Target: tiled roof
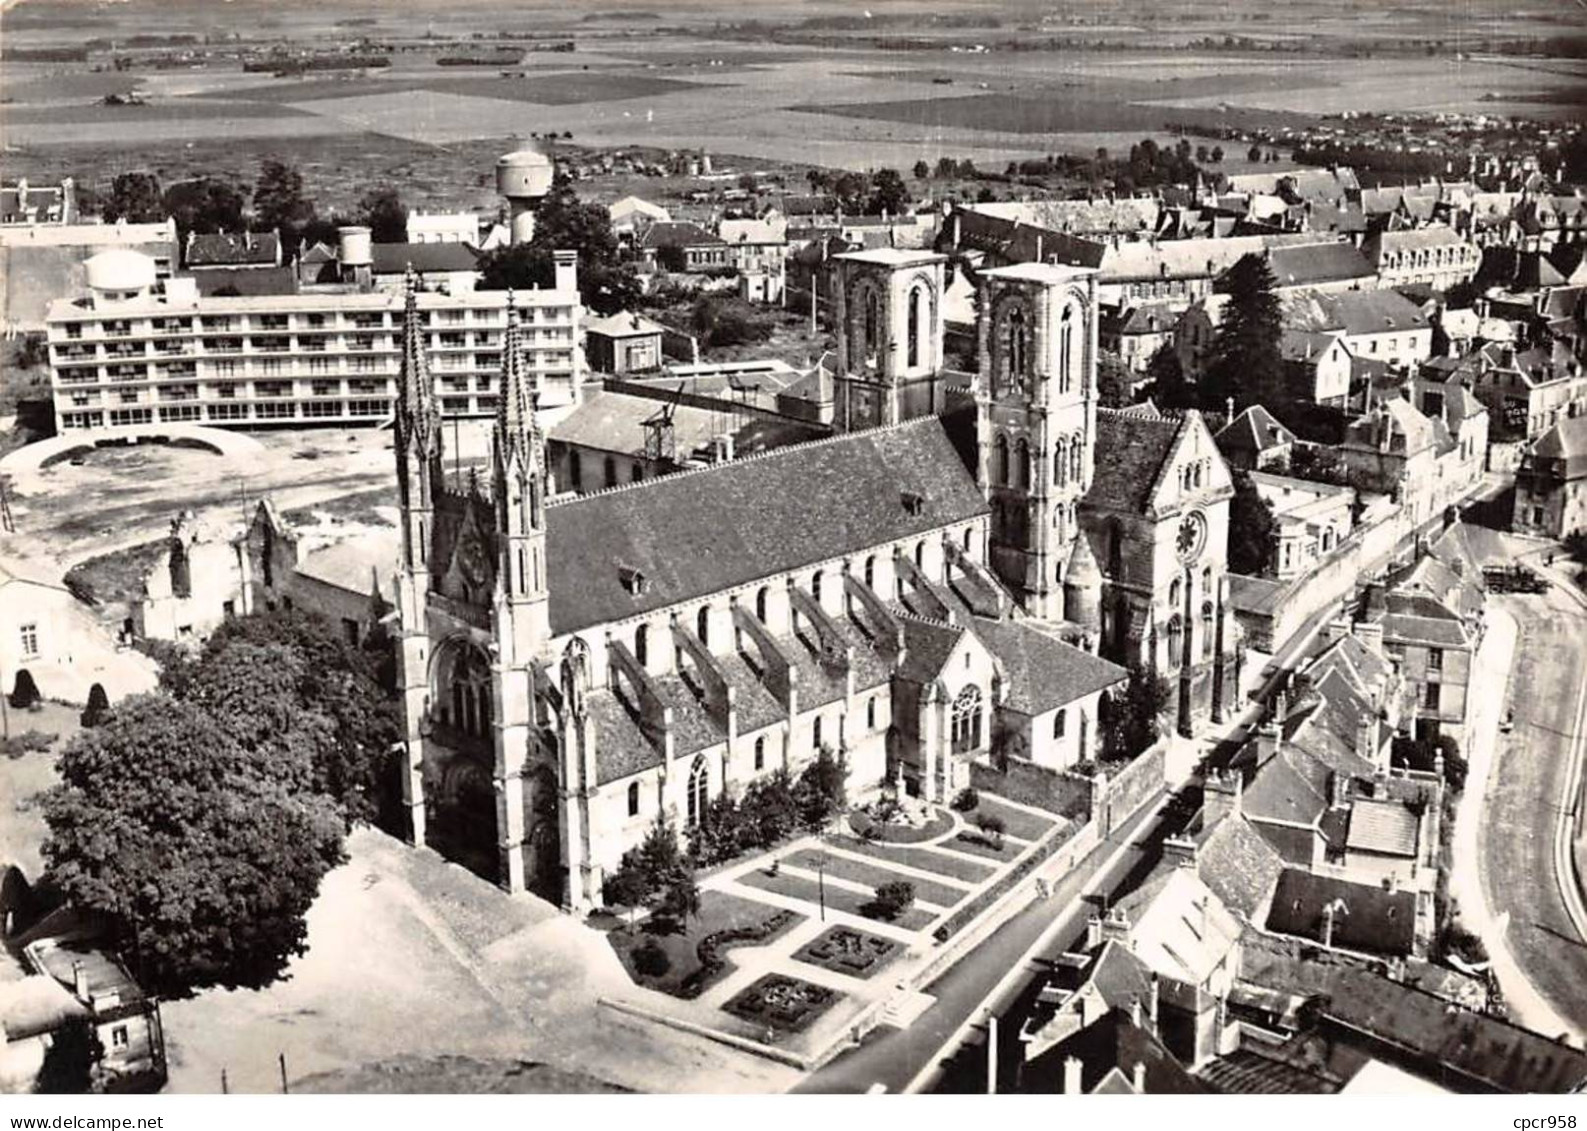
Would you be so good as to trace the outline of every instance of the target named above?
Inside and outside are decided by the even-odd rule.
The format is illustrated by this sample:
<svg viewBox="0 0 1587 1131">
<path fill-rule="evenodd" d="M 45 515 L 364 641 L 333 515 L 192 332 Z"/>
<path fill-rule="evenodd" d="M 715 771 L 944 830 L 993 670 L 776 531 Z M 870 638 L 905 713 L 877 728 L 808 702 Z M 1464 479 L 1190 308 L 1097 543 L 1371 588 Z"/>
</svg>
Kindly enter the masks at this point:
<svg viewBox="0 0 1587 1131">
<path fill-rule="evenodd" d="M 1419 819 L 1402 802 L 1363 798 L 1358 798 L 1352 803 L 1346 845 L 1348 850 L 1412 857 L 1416 857 L 1419 825 Z"/>
<path fill-rule="evenodd" d="M 1320 1073 L 1254 1049 L 1238 1049 L 1233 1052 L 1216 1058 L 1199 1068 L 1195 1075 L 1216 1092 L 1223 1094 L 1332 1094 L 1339 1090 L 1340 1082 Z"/>
<path fill-rule="evenodd" d="M 921 685 L 930 685 L 941 672 L 949 657 L 962 638 L 964 628 L 911 615 L 898 616 L 903 631 L 906 652 L 900 670 L 901 677 Z"/>
<path fill-rule="evenodd" d="M 1255 920 L 1264 910 L 1285 863 L 1280 855 L 1242 815 L 1230 814 L 1202 832 L 1199 838 L 1196 861 L 1198 874 L 1225 906 L 1249 920 Z"/>
<path fill-rule="evenodd" d="M 1215 439 L 1220 451 L 1243 451 L 1260 452 L 1275 447 L 1293 444 L 1296 439 L 1295 435 L 1274 418 L 1266 408 L 1258 404 L 1250 407 L 1239 414 L 1216 435 Z"/>
<path fill-rule="evenodd" d="M 1264 986 L 1317 999 L 1324 1017 L 1399 1051 L 1426 1074 L 1447 1082 L 1454 1076 L 1484 1088 L 1512 1094 L 1567 1094 L 1587 1084 L 1587 1053 L 1489 1015 L 1460 1009 L 1444 998 L 1354 967 L 1295 959 L 1270 966 L 1260 978 Z"/>
<path fill-rule="evenodd" d="M 1120 1085 L 1132 1080 L 1137 1064 L 1145 1068 L 1145 1093 L 1150 1094 L 1200 1094 L 1207 1089 L 1189 1074 L 1153 1034 L 1132 1023 L 1129 1011 L 1116 1008 L 1025 1064 L 1022 1074 L 1022 1091 L 1030 1093 L 1063 1093 L 1065 1061 L 1072 1056 L 1081 1062 L 1081 1090 L 1085 1093 L 1121 1090 Z"/>
<path fill-rule="evenodd" d="M 1329 806 L 1328 771 L 1316 760 L 1286 744 L 1258 766 L 1254 776 L 1244 789 L 1242 804 L 1243 810 L 1253 821 L 1264 819 L 1302 825 L 1314 825 Z"/>
<path fill-rule="evenodd" d="M 1313 331 L 1342 330 L 1351 335 L 1360 335 L 1423 329 L 1429 326 L 1428 318 L 1412 303 L 1394 290 L 1327 292 L 1300 289 L 1283 298 L 1285 328 Z"/>
<path fill-rule="evenodd" d="M 720 246 L 724 241 L 699 225 L 689 221 L 658 221 L 647 228 L 640 240 L 641 248 Z"/>
<path fill-rule="evenodd" d="M 1086 502 L 1110 509 L 1140 514 L 1146 509 L 1162 468 L 1172 451 L 1183 421 L 1158 415 L 1149 416 L 1108 409 L 1097 409 L 1096 416 L 1095 468 L 1092 485 L 1086 496 Z"/>
<path fill-rule="evenodd" d="M 1132 917 L 1131 938 L 1136 956 L 1158 973 L 1190 985 L 1203 986 L 1238 946 L 1241 925 L 1191 867 L 1172 868 L 1164 885 L 1148 905 Z"/>
<path fill-rule="evenodd" d="M 1349 950 L 1388 955 L 1410 955 L 1415 939 L 1416 893 L 1409 890 L 1390 891 L 1375 885 L 1360 884 L 1295 868 L 1286 869 L 1279 878 L 1267 924 L 1268 930 L 1322 942 L 1327 919 L 1324 909 L 1341 900 L 1344 906 L 1333 915 L 1331 945 Z"/>
<path fill-rule="evenodd" d="M 217 297 L 222 291 L 228 296 L 269 296 L 297 294 L 299 286 L 299 275 L 289 266 L 252 267 L 236 266 L 224 266 L 203 269 L 191 275 L 200 297 Z"/>
<path fill-rule="evenodd" d="M 1126 197 L 1112 200 L 1041 200 L 1021 202 L 1001 202 L 966 205 L 966 210 L 1052 231 L 1082 234 L 1102 234 L 1116 231 L 1125 234 L 1156 231 L 1162 211 L 1162 204 L 1154 197 Z"/>
<path fill-rule="evenodd" d="M 383 581 L 393 570 L 393 564 L 399 560 L 399 533 L 395 528 L 380 527 L 306 554 L 297 568 L 298 573 L 357 594 L 391 591 Z"/>
<path fill-rule="evenodd" d="M 1346 242 L 1272 248 L 1268 263 L 1279 287 L 1301 287 L 1371 278 L 1377 273 L 1358 249 Z"/>
<path fill-rule="evenodd" d="M 606 317 L 587 315 L 583 324 L 587 334 L 597 334 L 614 337 L 665 333 L 665 327 L 651 319 L 640 314 L 623 311 Z"/>
<path fill-rule="evenodd" d="M 1383 251 L 1419 250 L 1444 248 L 1453 245 L 1464 245 L 1466 241 L 1449 226 L 1441 224 L 1431 224 L 1419 228 L 1385 231 L 1377 234 L 1369 240 L 1369 245 Z"/>
<path fill-rule="evenodd" d="M 548 566 L 552 630 L 559 635 L 718 593 L 734 587 L 981 516 L 988 507 L 936 418 L 794 446 L 707 469 L 681 473 L 548 506 Z M 620 569 L 638 570 L 647 582 L 640 593 L 630 593 L 621 581 Z M 922 500 L 917 509 L 904 505 L 906 495 Z"/>
<path fill-rule="evenodd" d="M 1129 676 L 1125 669 L 1066 643 L 1026 620 L 974 618 L 969 626 L 1004 666 L 1008 687 L 1007 709 L 1032 716 L 1072 703 L 1091 694 L 1119 684 Z"/>
</svg>

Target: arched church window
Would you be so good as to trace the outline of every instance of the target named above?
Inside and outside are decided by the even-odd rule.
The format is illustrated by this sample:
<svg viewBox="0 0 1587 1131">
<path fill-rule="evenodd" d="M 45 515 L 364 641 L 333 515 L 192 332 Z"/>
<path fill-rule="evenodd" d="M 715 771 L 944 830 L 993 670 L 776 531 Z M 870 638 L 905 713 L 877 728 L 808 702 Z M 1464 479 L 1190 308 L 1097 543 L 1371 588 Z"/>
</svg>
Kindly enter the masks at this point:
<svg viewBox="0 0 1587 1131">
<path fill-rule="evenodd" d="M 917 568 L 923 572 L 925 567 L 925 550 L 926 548 L 924 540 L 916 543 L 914 550 L 914 561 Z"/>
<path fill-rule="evenodd" d="M 640 808 L 640 785 L 636 782 L 629 784 L 627 792 L 627 811 L 629 817 L 638 816 Z"/>
<path fill-rule="evenodd" d="M 634 655 L 639 667 L 646 667 L 648 663 L 648 625 L 642 623 L 635 629 L 634 648 Z"/>
<path fill-rule="evenodd" d="M 867 729 L 872 730 L 876 729 L 877 715 L 877 696 L 872 696 L 867 704 L 866 717 L 866 721 Z"/>
<path fill-rule="evenodd" d="M 1213 579 L 1211 566 L 1206 566 L 1202 568 L 1201 577 L 1201 591 L 1203 598 L 1210 601 L 1213 597 Z"/>
<path fill-rule="evenodd" d="M 974 528 L 966 528 L 963 534 L 963 549 L 967 552 L 972 550 L 973 544 Z"/>
<path fill-rule="evenodd" d="M 1213 603 L 1209 600 L 1203 603 L 1201 612 L 1202 632 L 1197 650 L 1198 658 L 1206 659 L 1215 639 L 1215 611 Z"/>
<path fill-rule="evenodd" d="M 819 606 L 822 598 L 822 590 L 823 572 L 818 570 L 813 575 L 811 581 L 811 595 Z"/>
<path fill-rule="evenodd" d="M 1020 439 L 1015 445 L 1014 472 L 1014 486 L 1021 490 L 1028 490 L 1030 485 L 1030 453 L 1028 445 L 1024 439 Z"/>
<path fill-rule="evenodd" d="M 864 584 L 869 588 L 874 588 L 876 557 L 873 555 L 868 557 L 865 561 L 863 569 L 863 576 Z"/>
<path fill-rule="evenodd" d="M 964 688 L 956 698 L 952 706 L 951 721 L 952 748 L 954 752 L 966 752 L 979 748 L 982 725 L 982 697 L 980 689 L 973 684 Z"/>
<path fill-rule="evenodd" d="M 907 364 L 912 367 L 920 365 L 924 351 L 923 347 L 924 329 L 926 320 L 924 288 L 917 286 L 911 290 L 908 301 L 907 324 Z"/>
<path fill-rule="evenodd" d="M 754 749 L 754 768 L 756 772 L 764 770 L 766 738 L 763 735 L 755 740 Z"/>
<path fill-rule="evenodd" d="M 1008 442 L 1005 436 L 999 433 L 994 443 L 994 477 L 997 484 L 1007 486 L 1009 482 L 1009 453 Z"/>
<path fill-rule="evenodd" d="M 704 817 L 709 801 L 708 771 L 706 759 L 700 755 L 693 763 L 687 783 L 687 796 L 686 801 L 687 825 L 690 829 L 698 827 Z"/>
<path fill-rule="evenodd" d="M 879 331 L 879 308 L 877 295 L 874 289 L 867 289 L 864 296 L 862 354 L 867 358 L 875 357 L 878 349 Z"/>
<path fill-rule="evenodd" d="M 1063 504 L 1059 504 L 1053 508 L 1052 523 L 1053 527 L 1059 539 L 1063 537 L 1065 514 L 1065 508 Z"/>
<path fill-rule="evenodd" d="M 1168 594 L 1168 601 L 1170 606 L 1176 608 L 1180 605 L 1182 595 L 1181 580 L 1176 577 L 1170 583 Z"/>
<path fill-rule="evenodd" d="M 702 645 L 709 647 L 710 610 L 708 606 L 703 606 L 697 611 L 697 635 Z"/>
<path fill-rule="evenodd" d="M 1168 667 L 1172 669 L 1180 667 L 1182 653 L 1184 625 L 1182 619 L 1177 613 L 1169 620 L 1167 629 L 1168 651 Z"/>
<path fill-rule="evenodd" d="M 1059 390 L 1065 394 L 1071 389 L 1074 346 L 1074 332 L 1076 320 L 1073 316 L 1073 306 L 1066 306 L 1061 316 L 1060 325 Z"/>
<path fill-rule="evenodd" d="M 822 741 L 823 719 L 819 714 L 814 717 L 812 724 L 812 750 L 819 751 L 822 746 Z"/>
<path fill-rule="evenodd" d="M 1058 486 L 1063 486 L 1067 480 L 1068 460 L 1068 445 L 1064 439 L 1059 439 L 1055 446 L 1053 465 L 1053 485 Z"/>
<path fill-rule="evenodd" d="M 1008 374 L 1011 385 L 1022 383 L 1028 375 L 1028 328 L 1024 310 L 1016 306 L 1011 310 L 1008 321 Z"/>
<path fill-rule="evenodd" d="M 757 617 L 763 624 L 767 622 L 769 607 L 769 589 L 762 586 L 756 593 L 755 602 L 755 612 Z"/>
<path fill-rule="evenodd" d="M 1070 480 L 1077 485 L 1083 482 L 1083 470 L 1084 450 L 1082 438 L 1077 435 L 1072 439 L 1069 450 L 1070 464 Z"/>
</svg>

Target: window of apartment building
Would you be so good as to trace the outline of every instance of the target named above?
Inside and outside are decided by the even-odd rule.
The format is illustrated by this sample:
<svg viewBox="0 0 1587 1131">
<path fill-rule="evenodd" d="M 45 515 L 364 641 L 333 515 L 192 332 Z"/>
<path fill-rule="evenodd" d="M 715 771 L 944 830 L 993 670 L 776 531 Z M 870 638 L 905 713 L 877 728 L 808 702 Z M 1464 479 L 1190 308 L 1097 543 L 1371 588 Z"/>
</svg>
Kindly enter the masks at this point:
<svg viewBox="0 0 1587 1131">
<path fill-rule="evenodd" d="M 78 323 L 68 323 L 65 327 L 65 334 L 67 339 L 72 340 L 79 340 L 82 336 L 82 324 Z"/>
<path fill-rule="evenodd" d="M 292 395 L 294 384 L 290 381 L 261 381 L 254 382 L 255 395 L 269 397 L 288 397 Z"/>
<path fill-rule="evenodd" d="M 319 418 L 336 417 L 342 415 L 343 402 L 336 400 L 327 400 L 323 401 L 309 401 L 304 404 L 304 416 L 310 418 Z"/>
<path fill-rule="evenodd" d="M 180 406 L 162 407 L 160 411 L 160 420 L 165 423 L 198 421 L 200 417 L 200 409 L 198 405 L 182 405 Z"/>
<path fill-rule="evenodd" d="M 37 624 L 31 622 L 20 626 L 20 631 L 23 659 L 29 659 L 39 657 L 39 637 Z"/>
<path fill-rule="evenodd" d="M 338 394 L 341 390 L 341 382 L 334 380 L 316 380 L 311 383 L 311 391 L 313 396 L 329 396 Z"/>
<path fill-rule="evenodd" d="M 439 335 L 439 345 L 444 348 L 457 348 L 467 345 L 466 335 L 459 332 L 447 332 Z"/>
<path fill-rule="evenodd" d="M 217 404 L 208 406 L 207 411 L 208 419 L 212 421 L 231 421 L 247 419 L 249 410 L 248 404 Z M 228 389 L 223 391 L 223 395 L 235 396 L 235 389 Z"/>
<path fill-rule="evenodd" d="M 1441 671 L 1443 667 L 1443 662 L 1444 654 L 1442 649 L 1436 648 L 1429 648 L 1427 656 L 1427 665 L 1430 670 L 1437 671 Z"/>
<path fill-rule="evenodd" d="M 236 327 L 238 319 L 228 316 L 222 316 L 211 315 L 203 317 L 202 324 L 205 330 L 230 330 Z"/>
<path fill-rule="evenodd" d="M 153 411 L 149 408 L 135 408 L 131 409 L 115 409 L 110 412 L 110 422 L 112 426 L 134 425 L 151 423 L 153 418 Z"/>
<path fill-rule="evenodd" d="M 257 419 L 285 419 L 294 417 L 295 403 L 288 401 L 283 402 L 264 402 L 257 404 L 255 415 Z"/>
<path fill-rule="evenodd" d="M 239 371 L 239 363 L 234 360 L 216 360 L 208 363 L 208 370 L 212 376 L 223 377 L 235 376 Z"/>
<path fill-rule="evenodd" d="M 444 413 L 455 415 L 467 414 L 470 409 L 469 399 L 465 397 L 442 397 L 442 409 Z"/>
<path fill-rule="evenodd" d="M 307 365 L 309 374 L 328 374 L 336 371 L 336 364 L 333 359 L 324 357 L 309 358 Z"/>
<path fill-rule="evenodd" d="M 269 330 L 284 330 L 288 328 L 288 316 L 284 314 L 267 314 L 255 316 L 255 323 L 257 328 Z"/>
<path fill-rule="evenodd" d="M 349 414 L 355 416 L 382 416 L 389 412 L 389 402 L 385 400 L 354 400 L 349 403 Z"/>
<path fill-rule="evenodd" d="M 278 376 L 287 372 L 287 366 L 284 359 L 276 358 L 267 358 L 257 362 L 257 372 L 267 376 Z"/>
<path fill-rule="evenodd" d="M 1535 505 L 1531 510 L 1531 522 L 1535 525 L 1541 525 L 1544 520 L 1544 515 L 1543 508 Z"/>
<path fill-rule="evenodd" d="M 112 1040 L 113 1048 L 126 1048 L 129 1044 L 129 1033 L 128 1026 L 124 1025 L 116 1026 L 112 1029 Z"/>
<path fill-rule="evenodd" d="M 126 336 L 132 334 L 132 322 L 128 320 L 112 320 L 102 323 L 103 333 L 108 336 Z"/>
</svg>

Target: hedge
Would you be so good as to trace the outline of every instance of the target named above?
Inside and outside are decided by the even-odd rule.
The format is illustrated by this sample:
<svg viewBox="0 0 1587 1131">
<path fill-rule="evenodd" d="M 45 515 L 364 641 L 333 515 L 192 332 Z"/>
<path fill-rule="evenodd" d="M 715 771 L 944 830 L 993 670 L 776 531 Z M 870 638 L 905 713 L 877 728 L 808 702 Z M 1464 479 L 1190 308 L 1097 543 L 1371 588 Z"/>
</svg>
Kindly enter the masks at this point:
<svg viewBox="0 0 1587 1131">
<path fill-rule="evenodd" d="M 1053 834 L 1048 841 L 1022 858 L 1001 878 L 958 907 L 932 934 L 938 943 L 945 942 L 980 914 L 1003 897 L 1072 839 L 1079 826 L 1070 826 Z"/>
</svg>

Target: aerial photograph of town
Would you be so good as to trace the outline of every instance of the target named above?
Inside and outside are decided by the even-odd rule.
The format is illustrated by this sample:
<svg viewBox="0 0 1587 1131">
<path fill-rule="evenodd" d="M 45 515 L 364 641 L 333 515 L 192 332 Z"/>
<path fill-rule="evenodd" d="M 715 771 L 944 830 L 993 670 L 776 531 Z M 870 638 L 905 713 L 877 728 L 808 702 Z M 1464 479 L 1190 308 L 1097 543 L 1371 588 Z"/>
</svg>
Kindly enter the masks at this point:
<svg viewBox="0 0 1587 1131">
<path fill-rule="evenodd" d="M 779 1096 L 786 1094 L 1275 1096 L 1336 1129 L 1349 1097 L 1549 1096 L 1474 1127 L 1571 1131 L 1587 1104 L 1587 0 L 221 0 L 4 0 L 0 5 L 0 1108 L 12 1128 L 185 1127 L 59 1119 L 183 1097 L 458 1094 Z"/>
</svg>

